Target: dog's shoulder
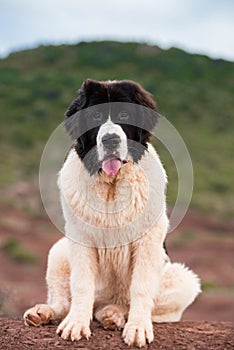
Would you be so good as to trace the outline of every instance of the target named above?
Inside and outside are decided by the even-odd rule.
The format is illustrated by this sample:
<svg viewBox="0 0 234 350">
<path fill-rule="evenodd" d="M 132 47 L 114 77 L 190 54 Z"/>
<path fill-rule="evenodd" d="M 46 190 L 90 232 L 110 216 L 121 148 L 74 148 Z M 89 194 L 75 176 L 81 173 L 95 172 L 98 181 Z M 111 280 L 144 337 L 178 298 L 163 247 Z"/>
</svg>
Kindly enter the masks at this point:
<svg viewBox="0 0 234 350">
<path fill-rule="evenodd" d="M 160 184 L 164 190 L 167 183 L 167 176 L 165 168 L 164 168 L 162 163 L 157 152 L 151 143 L 147 143 L 147 150 L 141 160 L 140 164 L 143 169 L 147 174 L 149 177 L 149 181 L 155 182 L 155 180 L 159 180 L 160 178 Z"/>
</svg>

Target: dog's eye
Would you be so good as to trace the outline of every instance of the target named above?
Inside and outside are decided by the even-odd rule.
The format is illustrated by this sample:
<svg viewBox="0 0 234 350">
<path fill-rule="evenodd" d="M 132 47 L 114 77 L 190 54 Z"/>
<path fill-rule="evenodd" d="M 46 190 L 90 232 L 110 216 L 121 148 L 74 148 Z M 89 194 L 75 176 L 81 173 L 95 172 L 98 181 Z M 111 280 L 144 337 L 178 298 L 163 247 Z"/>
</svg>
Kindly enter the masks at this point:
<svg viewBox="0 0 234 350">
<path fill-rule="evenodd" d="M 96 111 L 93 115 L 93 119 L 97 121 L 103 120 L 102 119 L 103 116 L 102 113 L 97 111 L 97 113 Z"/>
<path fill-rule="evenodd" d="M 127 120 L 129 117 L 129 113 L 126 111 L 120 111 L 118 115 L 118 119 L 121 120 Z"/>
</svg>

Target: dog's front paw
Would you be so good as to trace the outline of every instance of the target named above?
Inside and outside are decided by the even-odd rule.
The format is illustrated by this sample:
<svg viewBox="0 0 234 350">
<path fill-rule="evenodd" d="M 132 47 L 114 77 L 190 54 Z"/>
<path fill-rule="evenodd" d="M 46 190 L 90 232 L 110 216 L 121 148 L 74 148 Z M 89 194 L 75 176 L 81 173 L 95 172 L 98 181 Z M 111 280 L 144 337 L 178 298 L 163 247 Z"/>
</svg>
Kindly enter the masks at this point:
<svg viewBox="0 0 234 350">
<path fill-rule="evenodd" d="M 23 316 L 25 324 L 31 326 L 40 326 L 40 325 L 49 323 L 53 318 L 54 320 L 54 312 L 52 308 L 49 305 L 45 304 L 38 304 L 31 308 L 26 311 Z"/>
<path fill-rule="evenodd" d="M 147 342 L 150 343 L 153 341 L 154 337 L 153 332 L 153 328 L 151 320 L 137 319 L 135 320 L 129 320 L 126 324 L 123 331 L 123 338 L 126 344 L 131 345 L 135 345 L 141 348 L 141 347 L 145 346 Z"/>
<path fill-rule="evenodd" d="M 79 340 L 83 337 L 87 339 L 89 339 L 91 335 L 90 326 L 89 327 L 90 322 L 89 320 L 84 321 L 76 316 L 75 317 L 71 315 L 68 314 L 66 318 L 62 321 L 58 327 L 56 332 L 61 335 L 62 338 L 66 340 L 70 338 L 72 341 Z"/>
</svg>

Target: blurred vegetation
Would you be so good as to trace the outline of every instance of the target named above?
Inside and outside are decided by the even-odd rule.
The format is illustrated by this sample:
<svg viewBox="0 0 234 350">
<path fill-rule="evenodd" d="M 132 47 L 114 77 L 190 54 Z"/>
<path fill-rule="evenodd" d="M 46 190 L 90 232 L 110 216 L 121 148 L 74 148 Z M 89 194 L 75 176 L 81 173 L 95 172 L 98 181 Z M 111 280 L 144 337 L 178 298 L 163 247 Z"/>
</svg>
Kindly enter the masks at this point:
<svg viewBox="0 0 234 350">
<path fill-rule="evenodd" d="M 224 286 L 216 281 L 210 280 L 204 280 L 206 281 L 202 281 L 201 286 L 202 292 L 206 292 L 221 293 L 233 293 L 234 289 L 234 287 L 233 283 L 230 284 L 226 286 Z"/>
<path fill-rule="evenodd" d="M 233 196 L 234 186 L 233 176 L 234 170 L 234 163 L 232 159 L 234 149 L 233 134 L 234 127 L 233 108 L 234 76 L 234 63 L 221 60 L 213 60 L 205 56 L 190 54 L 175 48 L 164 50 L 147 44 L 110 42 L 82 42 L 72 46 L 41 46 L 36 49 L 14 53 L 0 61 L 0 162 L 1 166 L 0 179 L 1 185 L 6 186 L 20 180 L 28 180 L 37 175 L 40 158 L 44 145 L 51 133 L 63 120 L 64 112 L 76 95 L 76 91 L 86 77 L 103 80 L 112 79 L 132 79 L 137 81 L 153 94 L 158 103 L 160 112 L 173 124 L 184 139 L 192 158 L 194 168 L 195 184 L 191 207 L 227 218 L 233 216 L 234 200 Z M 177 174 L 172 160 L 163 146 L 158 142 L 157 147 L 169 176 L 168 201 L 173 204 L 177 188 Z"/>
<path fill-rule="evenodd" d="M 38 257 L 30 251 L 23 247 L 19 240 L 17 238 L 13 237 L 12 237 L 8 239 L 3 243 L 1 248 L 9 255 L 9 257 L 17 262 L 26 263 L 35 263 Z"/>
</svg>

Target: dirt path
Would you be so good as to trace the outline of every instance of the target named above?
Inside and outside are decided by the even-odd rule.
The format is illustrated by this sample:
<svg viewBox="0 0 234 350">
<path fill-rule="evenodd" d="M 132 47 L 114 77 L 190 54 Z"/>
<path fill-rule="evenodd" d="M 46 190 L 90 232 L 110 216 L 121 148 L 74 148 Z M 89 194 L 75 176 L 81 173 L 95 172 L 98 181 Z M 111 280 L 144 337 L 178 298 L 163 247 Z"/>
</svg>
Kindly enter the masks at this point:
<svg viewBox="0 0 234 350">
<path fill-rule="evenodd" d="M 78 342 L 65 341 L 55 334 L 56 325 L 45 326 L 37 328 L 24 326 L 23 321 L 18 319 L 14 319 L 0 318 L 0 349 L 9 350 L 24 350 L 33 349 L 37 350 L 52 349 L 75 350 L 73 349 L 94 350 L 108 350 L 137 349 L 134 347 L 129 347 L 123 343 L 120 331 L 108 331 L 103 329 L 99 323 L 95 322 L 92 323 L 92 336 L 90 340 L 81 340 Z M 172 324 L 162 324 L 154 325 L 154 329 L 155 339 L 153 343 L 148 346 L 148 349 L 178 350 L 233 350 L 234 348 L 234 323 L 228 322 L 181 322 Z"/>
</svg>

